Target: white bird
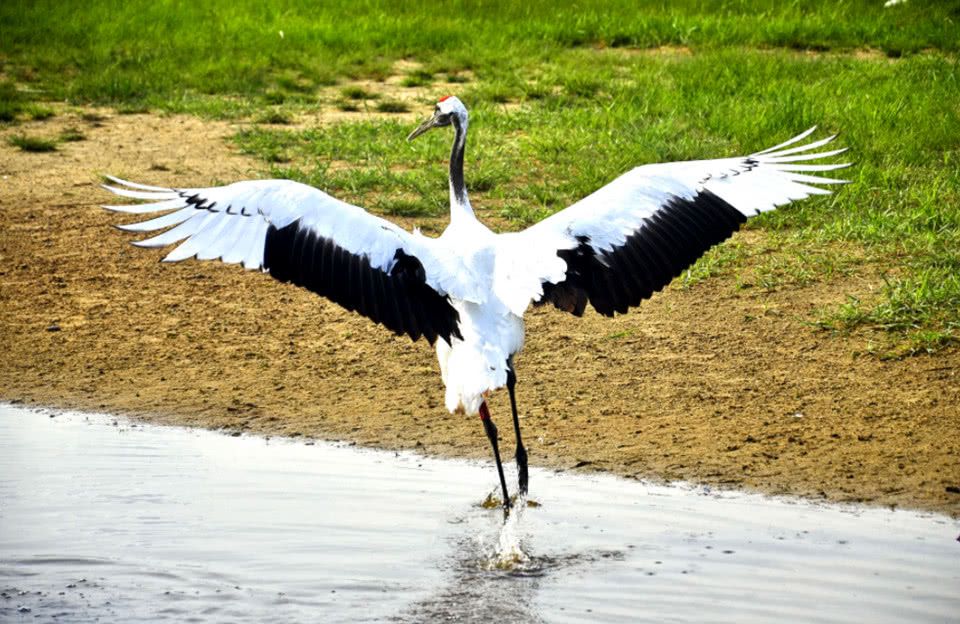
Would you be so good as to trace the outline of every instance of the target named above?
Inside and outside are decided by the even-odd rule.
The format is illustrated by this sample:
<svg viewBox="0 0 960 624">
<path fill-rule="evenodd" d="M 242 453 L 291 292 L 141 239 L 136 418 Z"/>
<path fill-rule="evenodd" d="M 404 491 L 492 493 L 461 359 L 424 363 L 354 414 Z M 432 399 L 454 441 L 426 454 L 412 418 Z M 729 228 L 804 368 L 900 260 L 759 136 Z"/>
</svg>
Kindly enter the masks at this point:
<svg viewBox="0 0 960 624">
<path fill-rule="evenodd" d="M 811 134 L 815 127 L 781 144 L 744 157 L 645 165 L 634 168 L 575 204 L 522 231 L 496 234 L 476 219 L 468 198 L 463 171 L 469 112 L 458 98 L 449 96 L 437 102 L 433 116 L 409 134 L 409 141 L 434 127 L 453 126 L 454 138 L 449 167 L 450 223 L 438 239 L 411 232 L 307 185 L 287 180 L 256 180 L 209 188 L 161 188 L 106 177 L 118 186 L 103 186 L 120 196 L 154 203 L 104 207 L 129 214 L 166 213 L 143 222 L 118 227 L 131 232 L 166 231 L 133 244 L 143 247 L 177 246 L 163 259 L 170 262 L 193 258 L 236 263 L 308 289 L 401 334 L 435 343 L 448 411 L 479 414 L 494 452 L 505 508 L 510 502 L 499 453 L 497 434 L 484 395 L 506 384 L 511 399 L 521 494 L 528 490 L 527 455 L 521 440 L 512 359 L 524 344 L 524 314 L 530 305 L 550 304 L 581 317 L 588 302 L 603 316 L 623 313 L 663 288 L 705 252 L 733 234 L 747 218 L 814 194 L 830 194 L 819 186 L 846 181 L 808 175 L 850 165 L 810 163 L 846 150 L 814 152 L 834 139 L 830 137 L 793 147 Z"/>
</svg>

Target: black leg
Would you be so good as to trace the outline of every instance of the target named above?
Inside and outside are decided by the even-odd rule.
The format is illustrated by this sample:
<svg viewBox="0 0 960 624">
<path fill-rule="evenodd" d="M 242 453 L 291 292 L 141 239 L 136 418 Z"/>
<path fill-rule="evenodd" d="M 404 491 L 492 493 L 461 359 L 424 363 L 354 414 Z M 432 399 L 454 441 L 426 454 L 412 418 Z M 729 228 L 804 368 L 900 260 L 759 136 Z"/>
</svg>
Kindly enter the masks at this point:
<svg viewBox="0 0 960 624">
<path fill-rule="evenodd" d="M 510 501 L 506 484 L 501 460 L 498 447 L 498 434 L 497 429 L 490 416 L 488 408 L 484 401 L 480 408 L 480 417 L 484 427 L 485 432 L 492 446 L 503 494 L 504 507 L 505 513 L 510 507 Z"/>
<path fill-rule="evenodd" d="M 515 395 L 516 378 L 512 364 L 512 360 L 508 360 L 507 386 L 511 404 L 516 442 L 517 444 L 515 457 L 518 465 L 519 484 L 519 488 L 521 495 L 525 495 L 528 490 L 528 468 L 527 453 L 522 441 L 518 414 Z"/>
</svg>

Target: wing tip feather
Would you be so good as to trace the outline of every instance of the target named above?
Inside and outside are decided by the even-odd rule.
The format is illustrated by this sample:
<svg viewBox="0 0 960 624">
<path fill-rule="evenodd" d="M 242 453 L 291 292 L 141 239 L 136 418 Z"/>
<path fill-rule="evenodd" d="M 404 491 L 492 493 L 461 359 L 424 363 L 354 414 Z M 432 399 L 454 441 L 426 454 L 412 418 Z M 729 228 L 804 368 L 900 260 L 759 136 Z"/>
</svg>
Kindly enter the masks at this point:
<svg viewBox="0 0 960 624">
<path fill-rule="evenodd" d="M 176 192 L 172 188 L 149 185 L 134 182 L 122 179 L 118 177 L 108 174 L 103 174 L 103 178 L 121 186 L 127 187 L 129 189 L 136 189 L 148 191 L 167 192 Z M 101 186 L 105 186 L 102 183 Z"/>
<path fill-rule="evenodd" d="M 819 125 L 813 125 L 813 126 L 793 137 L 781 143 L 749 155 L 752 156 L 759 156 L 766 155 L 799 142 L 806 138 L 816 131 Z"/>
</svg>

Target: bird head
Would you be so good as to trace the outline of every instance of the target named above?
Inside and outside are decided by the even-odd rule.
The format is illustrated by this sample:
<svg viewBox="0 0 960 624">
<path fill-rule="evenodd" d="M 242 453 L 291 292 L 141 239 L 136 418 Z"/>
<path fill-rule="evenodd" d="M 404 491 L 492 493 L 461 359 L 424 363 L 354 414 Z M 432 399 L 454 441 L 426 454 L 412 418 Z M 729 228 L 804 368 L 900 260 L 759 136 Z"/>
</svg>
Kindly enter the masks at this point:
<svg viewBox="0 0 960 624">
<path fill-rule="evenodd" d="M 460 126 L 465 127 L 468 115 L 466 108 L 460 100 L 455 96 L 445 96 L 438 101 L 434 110 L 433 116 L 422 123 L 406 138 L 410 141 L 433 128 L 448 126 L 456 122 L 460 122 Z"/>
</svg>

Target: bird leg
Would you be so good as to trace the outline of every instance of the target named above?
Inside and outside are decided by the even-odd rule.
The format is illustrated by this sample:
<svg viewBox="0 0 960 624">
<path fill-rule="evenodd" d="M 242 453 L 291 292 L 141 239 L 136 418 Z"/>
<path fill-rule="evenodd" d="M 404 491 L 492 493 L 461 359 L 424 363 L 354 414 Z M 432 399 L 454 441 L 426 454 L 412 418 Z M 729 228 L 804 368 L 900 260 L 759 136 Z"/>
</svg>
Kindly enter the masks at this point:
<svg viewBox="0 0 960 624">
<path fill-rule="evenodd" d="M 497 429 L 490 416 L 489 410 L 485 401 L 480 404 L 480 417 L 484 427 L 485 432 L 492 446 L 498 472 L 499 478 L 503 493 L 504 508 L 505 512 L 510 509 L 510 501 L 504 475 L 504 473 L 498 448 Z"/>
<path fill-rule="evenodd" d="M 511 404 L 516 442 L 516 452 L 515 456 L 518 467 L 518 477 L 520 494 L 525 495 L 528 490 L 528 469 L 527 452 L 522 442 L 519 420 L 515 396 L 516 377 L 512 365 L 512 361 L 508 360 L 507 379 L 507 386 Z"/>
</svg>

